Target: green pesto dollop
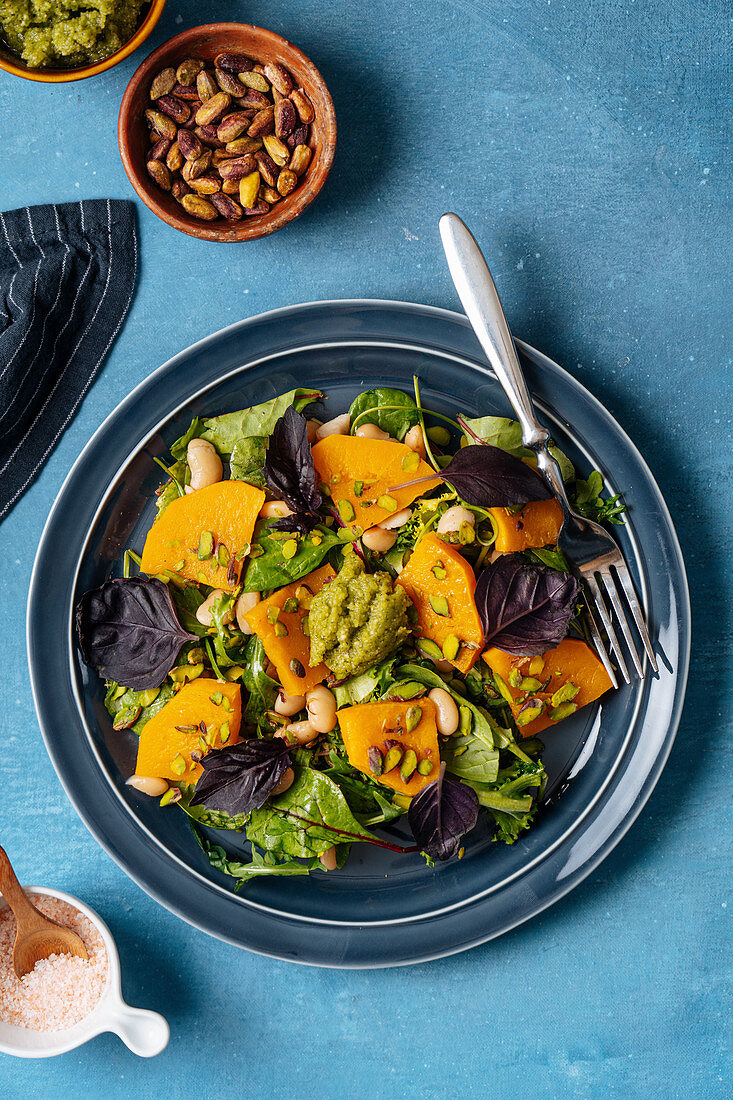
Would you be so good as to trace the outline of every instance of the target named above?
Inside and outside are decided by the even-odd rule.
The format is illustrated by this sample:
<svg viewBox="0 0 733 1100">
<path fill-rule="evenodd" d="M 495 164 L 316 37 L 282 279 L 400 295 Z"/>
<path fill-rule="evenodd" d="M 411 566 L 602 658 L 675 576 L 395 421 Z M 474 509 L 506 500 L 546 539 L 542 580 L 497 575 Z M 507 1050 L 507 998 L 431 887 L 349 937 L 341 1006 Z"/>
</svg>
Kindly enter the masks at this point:
<svg viewBox="0 0 733 1100">
<path fill-rule="evenodd" d="M 338 575 L 313 598 L 309 612 L 309 625 L 311 649 L 310 662 L 313 667 L 324 661 L 338 679 L 344 679 L 365 671 L 385 658 L 405 640 L 410 632 L 407 614 L 409 601 L 402 587 L 394 588 L 388 572 L 365 574 L 363 564 L 355 553 L 348 554 Z"/>
<path fill-rule="evenodd" d="M 71 68 L 89 64 L 110 56 L 132 37 L 139 23 L 144 0 L 0 0 L 0 32 L 10 49 L 31 67 Z"/>
</svg>

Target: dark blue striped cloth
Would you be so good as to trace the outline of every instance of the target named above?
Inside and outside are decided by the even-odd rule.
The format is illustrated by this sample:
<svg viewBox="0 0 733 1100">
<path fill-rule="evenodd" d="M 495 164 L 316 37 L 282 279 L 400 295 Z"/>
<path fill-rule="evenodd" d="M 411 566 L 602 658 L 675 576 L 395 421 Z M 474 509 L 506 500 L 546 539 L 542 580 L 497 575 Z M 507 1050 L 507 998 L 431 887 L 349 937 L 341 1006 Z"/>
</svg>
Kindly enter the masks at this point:
<svg viewBox="0 0 733 1100">
<path fill-rule="evenodd" d="M 137 265 L 137 241 L 134 205 L 126 200 L 87 200 L 73 203 L 36 206 L 0 213 L 0 520 L 8 513 L 37 474 L 73 417 L 81 401 L 96 376 L 127 314 L 133 295 Z"/>
</svg>

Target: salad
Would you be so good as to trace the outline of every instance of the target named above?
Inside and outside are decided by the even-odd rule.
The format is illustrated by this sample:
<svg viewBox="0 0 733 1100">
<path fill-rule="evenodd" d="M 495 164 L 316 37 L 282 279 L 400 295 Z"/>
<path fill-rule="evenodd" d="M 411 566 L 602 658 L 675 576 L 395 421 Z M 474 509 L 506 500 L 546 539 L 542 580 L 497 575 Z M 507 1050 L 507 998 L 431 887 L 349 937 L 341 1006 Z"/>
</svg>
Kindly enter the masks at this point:
<svg viewBox="0 0 733 1100">
<path fill-rule="evenodd" d="M 452 418 L 423 407 L 417 377 L 413 395 L 388 387 L 361 392 L 347 412 L 325 422 L 311 414 L 323 407 L 324 393 L 296 389 L 258 406 L 194 421 L 161 465 L 156 515 L 140 555 L 127 549 L 121 575 L 82 596 L 75 615 L 82 657 L 107 681 L 105 703 L 116 732 L 137 739 L 137 771 L 127 781 L 136 791 L 184 812 L 212 866 L 243 883 L 262 875 L 301 875 L 343 867 L 355 842 L 422 854 L 429 863 L 463 856 L 465 836 L 477 827 L 497 842 L 510 844 L 534 822 L 546 784 L 542 736 L 610 688 L 610 679 L 590 643 L 580 587 L 556 545 L 563 514 L 522 444 L 519 424 L 500 417 Z M 618 523 L 625 506 L 617 498 L 603 499 L 600 473 L 581 480 L 564 454 L 554 448 L 574 508 L 590 518 Z M 248 857 L 227 853 L 225 831 L 234 830 L 250 843 Z M 405 815 L 415 843 L 396 844 L 388 827 Z"/>
</svg>

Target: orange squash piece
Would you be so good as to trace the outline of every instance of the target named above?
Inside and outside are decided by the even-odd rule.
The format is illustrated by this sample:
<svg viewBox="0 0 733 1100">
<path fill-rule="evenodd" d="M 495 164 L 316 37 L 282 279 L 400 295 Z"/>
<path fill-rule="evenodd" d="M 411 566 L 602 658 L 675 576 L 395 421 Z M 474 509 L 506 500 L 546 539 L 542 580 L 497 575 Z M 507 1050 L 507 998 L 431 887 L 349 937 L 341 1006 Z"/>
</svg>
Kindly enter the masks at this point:
<svg viewBox="0 0 733 1100">
<path fill-rule="evenodd" d="M 549 500 L 527 503 L 519 513 L 512 514 L 505 508 L 488 508 L 496 530 L 495 550 L 503 553 L 543 547 L 556 544 L 563 521 L 562 508 L 555 498 Z"/>
<path fill-rule="evenodd" d="M 200 677 L 182 686 L 179 692 L 144 725 L 139 742 L 136 770 L 137 775 L 157 777 L 194 784 L 203 772 L 202 765 L 190 758 L 193 751 L 206 755 L 210 749 L 238 743 L 241 723 L 241 692 L 238 684 Z M 203 722 L 206 728 L 206 736 L 199 725 Z M 206 747 L 202 746 L 200 738 L 204 739 Z"/>
<path fill-rule="evenodd" d="M 513 716 L 517 720 L 523 701 L 528 698 L 539 698 L 543 703 L 542 713 L 527 724 L 518 726 L 523 736 L 530 737 L 557 723 L 562 718 L 552 719 L 552 696 L 566 685 L 572 685 L 567 694 L 574 688 L 579 689 L 570 702 L 578 709 L 596 700 L 613 685 L 602 663 L 591 648 L 583 640 L 566 638 L 556 647 L 536 657 L 517 657 L 493 647 L 486 650 L 482 656 L 495 675 L 499 675 L 512 699 L 511 708 Z M 513 684 L 520 677 L 541 681 L 541 689 Z"/>
<path fill-rule="evenodd" d="M 440 762 L 437 733 L 435 704 L 427 696 L 419 699 L 408 701 L 366 703 L 338 710 L 338 722 L 350 763 L 371 778 L 399 793 L 413 797 L 426 785 L 437 778 Z M 417 767 L 407 783 L 402 777 L 399 765 L 380 775 L 373 774 L 369 762 L 369 748 L 376 747 L 384 758 L 391 742 L 397 742 L 404 750 L 413 749 L 419 762 L 426 761 L 434 765 L 427 775 L 420 774 Z M 413 730 L 407 733 L 407 711 L 414 706 L 421 709 L 420 721 Z"/>
<path fill-rule="evenodd" d="M 436 643 L 445 657 L 461 672 L 466 673 L 472 668 L 478 658 L 483 640 L 483 633 L 474 598 L 476 579 L 472 569 L 460 552 L 432 533 L 428 533 L 418 543 L 406 566 L 395 582 L 403 587 L 415 606 L 418 614 L 418 626 L 421 636 Z M 450 658 L 450 637 L 462 643 L 454 658 Z M 440 614 L 447 606 L 448 614 Z"/>
<path fill-rule="evenodd" d="M 430 466 L 419 458 L 416 452 L 396 441 L 378 440 L 355 436 L 330 435 L 313 446 L 312 453 L 319 480 L 328 487 L 333 501 L 346 525 L 354 523 L 366 530 L 411 504 L 414 499 L 441 483 Z M 389 492 L 394 486 L 423 477 L 430 477 L 429 481 L 411 487 Z M 383 496 L 393 499 L 394 507 L 383 507 L 376 501 Z"/>
<path fill-rule="evenodd" d="M 153 525 L 147 535 L 142 557 L 141 570 L 150 575 L 170 571 L 188 580 L 201 582 L 226 591 L 233 591 L 237 585 L 242 562 L 237 562 L 235 580 L 228 580 L 229 562 L 251 542 L 256 519 L 265 499 L 264 492 L 244 482 L 225 480 L 175 499 Z M 217 549 L 204 561 L 198 557 L 200 538 L 206 533 L 210 534 Z"/>
<path fill-rule="evenodd" d="M 303 631 L 303 620 L 307 614 L 312 596 L 318 593 L 329 580 L 336 575 L 331 565 L 325 565 L 307 575 L 298 581 L 279 589 L 257 604 L 244 615 L 251 629 L 261 640 L 268 658 L 275 665 L 280 682 L 288 694 L 302 695 L 328 676 L 330 671 L 325 664 L 310 667 L 310 639 Z M 297 601 L 297 610 L 284 612 L 283 607 L 287 600 Z M 288 633 L 282 635 L 277 632 L 283 625 Z M 303 668 L 303 675 L 298 675 L 298 668 Z"/>
</svg>

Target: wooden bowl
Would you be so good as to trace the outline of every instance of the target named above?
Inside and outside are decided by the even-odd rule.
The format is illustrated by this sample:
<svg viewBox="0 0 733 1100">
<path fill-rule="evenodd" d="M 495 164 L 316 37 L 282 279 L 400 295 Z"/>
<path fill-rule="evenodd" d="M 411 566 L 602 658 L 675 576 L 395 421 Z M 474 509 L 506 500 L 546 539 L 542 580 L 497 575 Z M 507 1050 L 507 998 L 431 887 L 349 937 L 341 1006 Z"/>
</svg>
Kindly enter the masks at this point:
<svg viewBox="0 0 733 1100">
<path fill-rule="evenodd" d="M 108 57 L 89 65 L 70 69 L 48 68 L 31 68 L 5 47 L 0 44 L 0 69 L 18 77 L 38 82 L 57 83 L 77 81 L 96 75 L 113 67 L 130 55 L 148 38 L 161 16 L 166 0 L 152 0 L 146 15 L 132 37 L 116 52 Z"/>
<path fill-rule="evenodd" d="M 336 120 L 333 104 L 324 80 L 315 66 L 298 48 L 274 32 L 251 25 L 235 23 L 215 23 L 189 29 L 165 42 L 142 63 L 133 76 L 122 99 L 118 124 L 118 141 L 124 168 L 136 192 L 150 210 L 172 227 L 193 237 L 219 242 L 235 242 L 257 238 L 272 233 L 299 216 L 320 192 L 332 165 L 336 143 Z M 308 168 L 294 192 L 276 204 L 266 213 L 231 222 L 222 219 L 208 223 L 190 216 L 172 196 L 159 188 L 147 174 L 146 161 L 149 142 L 144 112 L 150 103 L 149 90 L 153 77 L 163 68 L 176 66 L 187 57 L 199 58 L 211 63 L 219 52 L 239 52 L 262 64 L 271 61 L 279 62 L 289 70 L 298 86 L 302 86 L 312 101 L 317 116 L 311 126 L 309 143 L 314 153 Z"/>
</svg>

